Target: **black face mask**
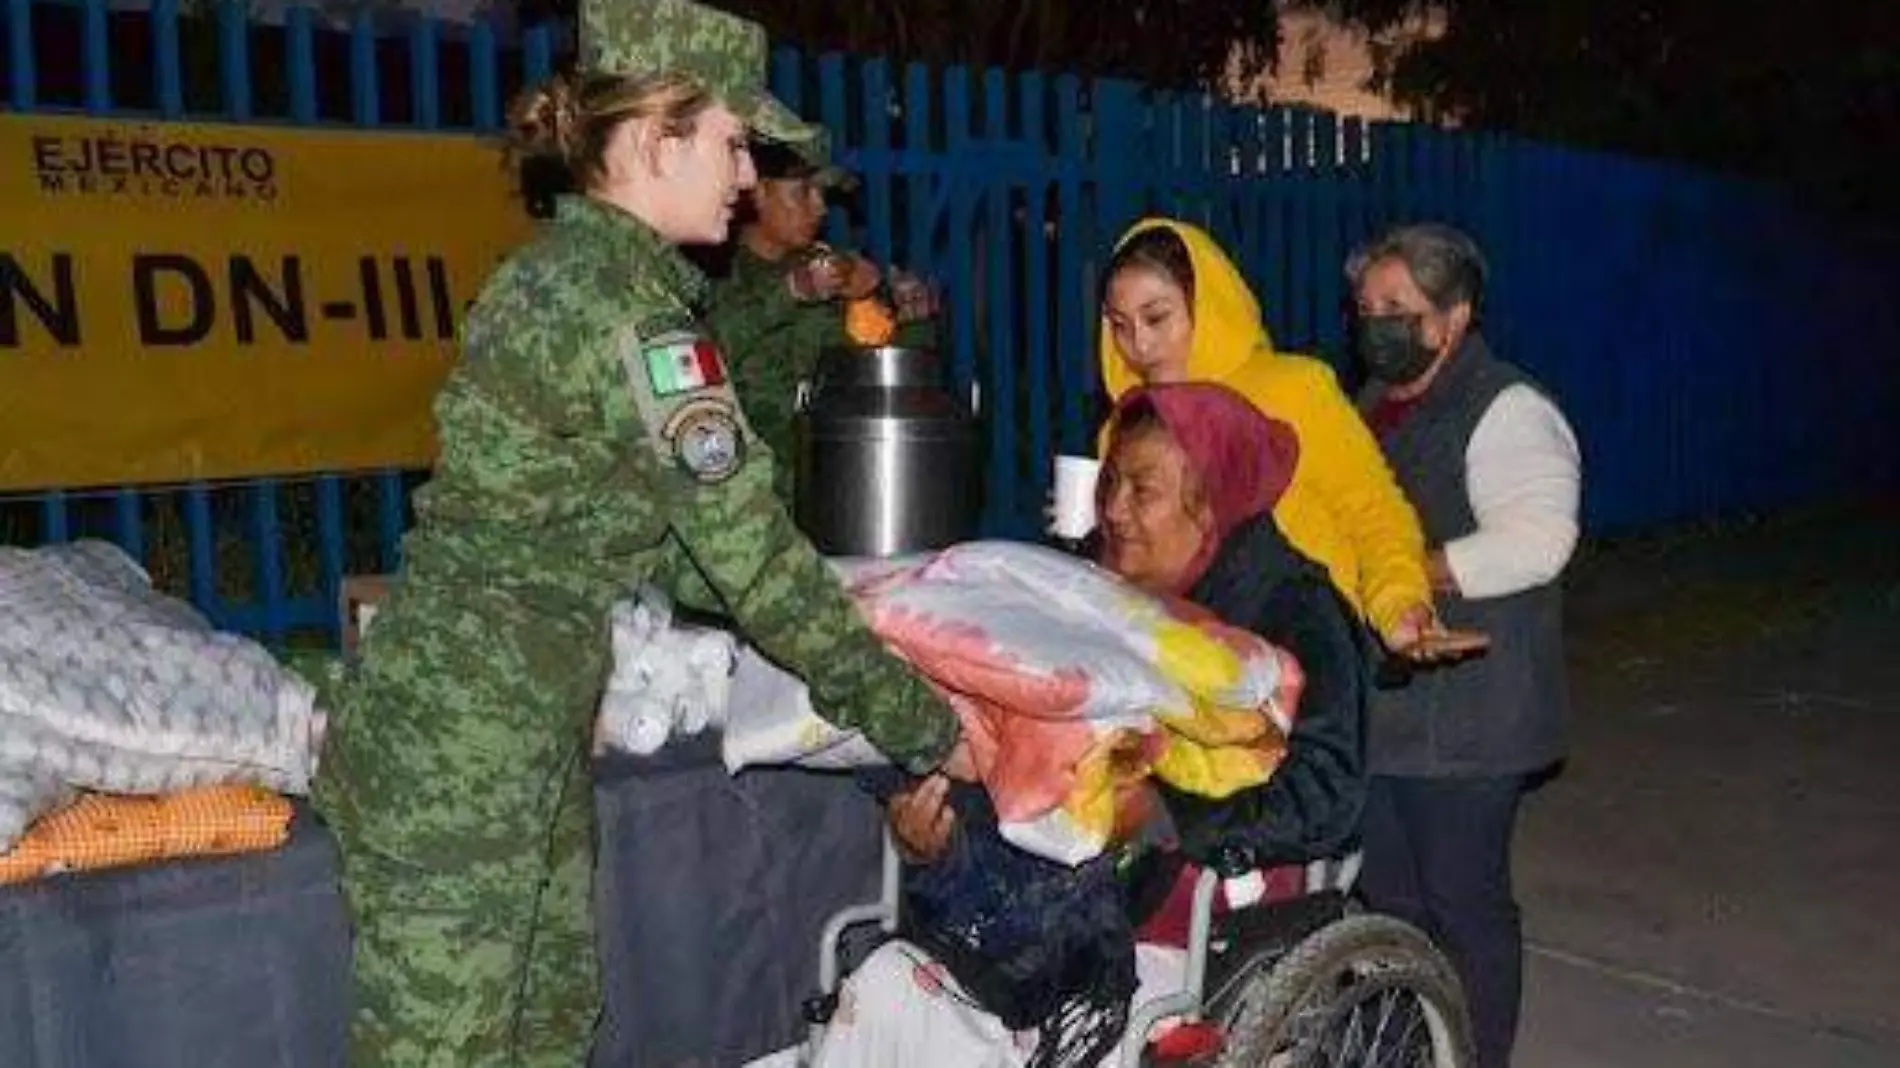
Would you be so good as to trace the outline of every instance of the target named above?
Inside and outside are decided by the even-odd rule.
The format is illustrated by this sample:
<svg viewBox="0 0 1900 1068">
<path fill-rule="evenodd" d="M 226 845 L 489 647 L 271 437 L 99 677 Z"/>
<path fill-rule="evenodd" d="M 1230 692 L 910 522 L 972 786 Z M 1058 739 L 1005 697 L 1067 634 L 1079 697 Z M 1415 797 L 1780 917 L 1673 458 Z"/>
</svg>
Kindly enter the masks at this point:
<svg viewBox="0 0 1900 1068">
<path fill-rule="evenodd" d="M 1410 312 L 1376 316 L 1364 316 L 1359 320 L 1356 336 L 1356 350 L 1369 375 L 1384 383 L 1402 386 L 1416 381 L 1430 369 L 1437 353 L 1425 345 L 1420 335 L 1420 317 Z"/>
</svg>

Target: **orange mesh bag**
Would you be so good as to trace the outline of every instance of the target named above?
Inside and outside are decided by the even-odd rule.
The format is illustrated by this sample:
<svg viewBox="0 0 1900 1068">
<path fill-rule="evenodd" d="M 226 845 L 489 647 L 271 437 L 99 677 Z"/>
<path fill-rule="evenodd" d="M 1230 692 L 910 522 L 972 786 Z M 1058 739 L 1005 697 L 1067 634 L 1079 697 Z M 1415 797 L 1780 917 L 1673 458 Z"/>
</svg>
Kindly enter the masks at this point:
<svg viewBox="0 0 1900 1068">
<path fill-rule="evenodd" d="M 156 797 L 90 794 L 34 823 L 10 851 L 0 855 L 0 886 L 63 873 L 113 868 L 186 857 L 226 855 L 269 851 L 286 842 L 294 809 L 288 800 L 271 790 L 252 785 L 219 785 L 188 789 Z"/>
<path fill-rule="evenodd" d="M 889 343 L 895 334 L 897 325 L 891 310 L 875 296 L 849 302 L 845 311 L 846 331 L 853 342 L 865 346 L 881 346 Z"/>
</svg>

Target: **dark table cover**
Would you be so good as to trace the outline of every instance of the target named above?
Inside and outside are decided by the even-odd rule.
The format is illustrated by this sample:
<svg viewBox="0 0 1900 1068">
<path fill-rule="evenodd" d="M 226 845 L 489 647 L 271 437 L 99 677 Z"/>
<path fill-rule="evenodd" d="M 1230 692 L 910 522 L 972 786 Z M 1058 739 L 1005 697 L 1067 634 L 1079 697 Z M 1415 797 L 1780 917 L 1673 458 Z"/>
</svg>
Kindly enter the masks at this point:
<svg viewBox="0 0 1900 1068">
<path fill-rule="evenodd" d="M 716 737 L 709 735 L 644 759 L 621 757 L 602 761 L 596 783 L 601 845 L 597 882 L 604 1011 L 592 1068 L 668 1068 L 739 1065 L 801 1039 L 801 1005 L 816 989 L 817 941 L 825 920 L 839 908 L 876 899 L 881 845 L 878 810 L 848 777 L 775 768 L 729 776 L 718 762 Z M 272 853 L 63 877 L 0 889 L 0 1067 L 18 1068 L 341 1068 L 350 1003 L 348 928 L 337 886 L 335 842 L 301 805 L 289 844 Z"/>
</svg>

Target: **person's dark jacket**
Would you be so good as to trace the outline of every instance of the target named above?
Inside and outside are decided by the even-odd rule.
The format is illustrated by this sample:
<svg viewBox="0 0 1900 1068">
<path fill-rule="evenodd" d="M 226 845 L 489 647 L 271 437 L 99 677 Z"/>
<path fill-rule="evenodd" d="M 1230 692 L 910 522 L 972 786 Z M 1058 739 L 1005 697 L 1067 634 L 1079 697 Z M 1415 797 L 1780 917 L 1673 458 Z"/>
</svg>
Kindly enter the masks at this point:
<svg viewBox="0 0 1900 1068">
<path fill-rule="evenodd" d="M 1161 787 L 1181 850 L 1188 860 L 1227 874 L 1339 855 L 1355 840 L 1366 788 L 1363 724 L 1368 682 L 1365 632 L 1319 566 L 1293 548 L 1269 516 L 1262 515 L 1238 527 L 1224 540 L 1211 566 L 1187 596 L 1198 605 L 1278 646 L 1296 658 L 1305 680 L 1285 758 L 1267 783 L 1218 801 Z"/>
</svg>

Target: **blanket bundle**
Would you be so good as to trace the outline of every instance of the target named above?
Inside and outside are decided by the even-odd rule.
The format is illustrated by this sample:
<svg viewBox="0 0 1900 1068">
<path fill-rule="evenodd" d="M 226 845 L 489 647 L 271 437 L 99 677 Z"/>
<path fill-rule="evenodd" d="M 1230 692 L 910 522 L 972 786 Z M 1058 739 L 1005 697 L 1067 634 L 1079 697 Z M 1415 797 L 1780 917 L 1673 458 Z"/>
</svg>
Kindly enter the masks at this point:
<svg viewBox="0 0 1900 1068">
<path fill-rule="evenodd" d="M 1220 798 L 1266 781 L 1282 758 L 1303 681 L 1291 657 L 1259 638 L 1186 605 L 1143 594 L 1103 569 L 1055 551 L 1024 543 L 974 542 L 904 560 L 837 565 L 877 634 L 941 690 L 959 714 L 1004 839 L 1037 855 L 1073 865 L 1100 854 L 1111 840 L 1124 787 L 1150 776 L 1197 795 Z M 874 766 L 884 761 L 861 737 L 834 727 L 814 713 L 799 681 L 743 650 L 730 688 L 724 742 L 729 769 L 766 763 L 835 768 Z"/>
<path fill-rule="evenodd" d="M 190 605 L 155 591 L 138 563 L 108 542 L 84 541 L 33 549 L 0 548 L 0 852 L 13 847 L 29 824 L 87 791 L 149 797 L 218 784 L 248 784 L 290 794 L 306 793 L 324 725 L 311 686 L 250 639 L 215 631 Z"/>
</svg>

